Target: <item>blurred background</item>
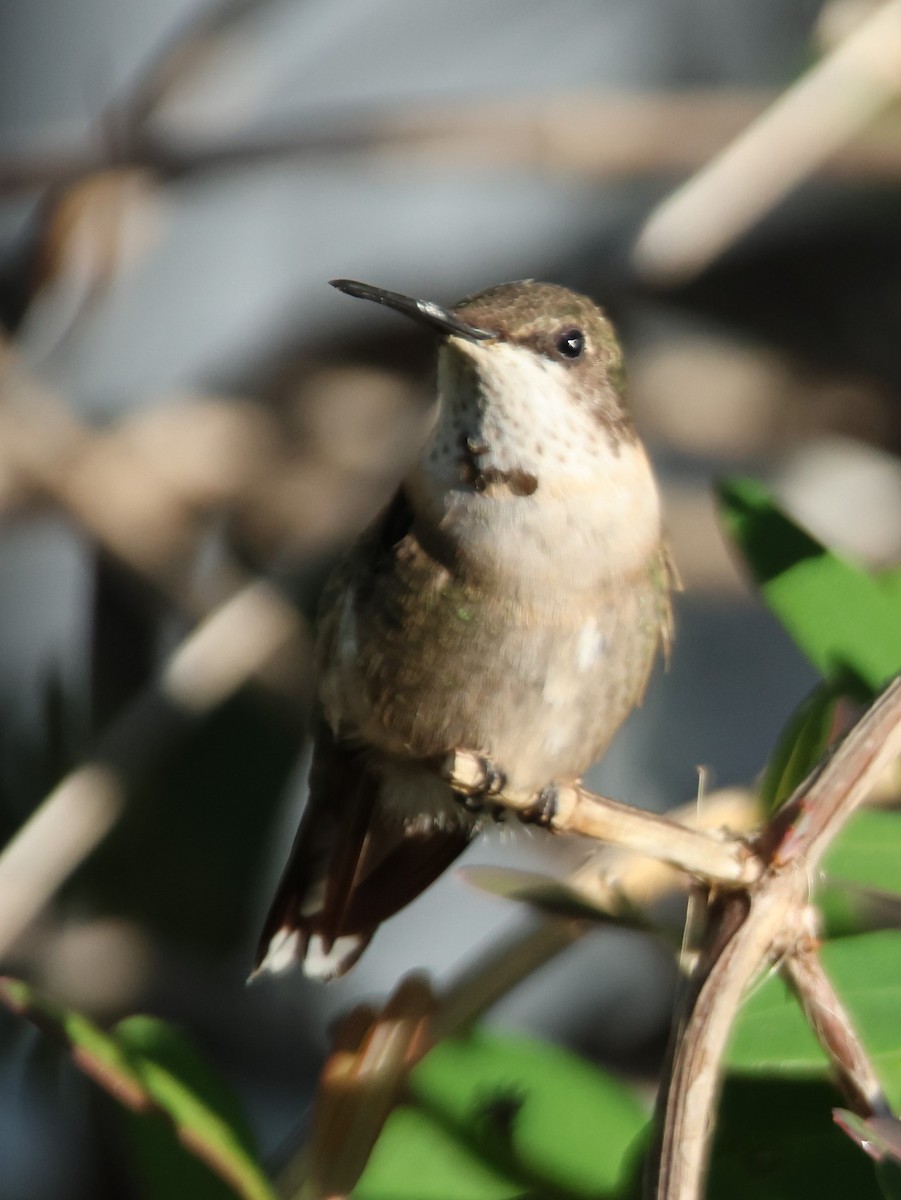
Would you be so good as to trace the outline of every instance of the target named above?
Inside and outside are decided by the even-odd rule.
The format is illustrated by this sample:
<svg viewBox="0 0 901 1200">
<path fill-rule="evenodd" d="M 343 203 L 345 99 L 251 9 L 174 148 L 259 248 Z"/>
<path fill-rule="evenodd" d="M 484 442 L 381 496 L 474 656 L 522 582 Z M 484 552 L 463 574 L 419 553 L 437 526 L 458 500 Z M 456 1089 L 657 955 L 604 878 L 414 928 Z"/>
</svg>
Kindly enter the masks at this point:
<svg viewBox="0 0 901 1200">
<path fill-rule="evenodd" d="M 897 4 L 852 0 L 494 0 L 228 0 L 203 7 L 188 0 L 7 0 L 0 8 L 0 786 L 0 829 L 6 842 L 49 795 L 51 815 L 37 837 L 0 863 L 0 949 L 6 967 L 106 1023 L 134 1010 L 157 1013 L 183 1024 L 239 1091 L 265 1153 L 272 1155 L 301 1130 L 331 1021 L 360 997 L 384 997 L 405 971 L 427 969 L 439 986 L 527 914 L 448 875 L 384 929 L 352 975 L 325 989 L 295 975 L 245 986 L 255 938 L 303 806 L 312 612 L 328 566 L 392 492 L 423 435 L 433 390 L 433 339 L 410 323 L 329 290 L 327 279 L 345 275 L 445 303 L 507 278 L 544 277 L 592 294 L 608 309 L 625 342 L 631 404 L 658 469 L 674 553 L 683 580 L 673 658 L 588 784 L 601 791 L 658 810 L 693 799 L 703 765 L 707 788 L 752 784 L 782 724 L 815 676 L 743 584 L 717 529 L 710 483 L 722 473 L 755 473 L 821 538 L 874 568 L 901 560 L 901 124 L 894 106 L 901 76 Z M 6 1200 L 134 1195 L 107 1113 L 58 1049 L 8 1014 L 0 1017 L 0 1175 Z M 552 1037 L 639 1077 L 653 1073 L 665 1039 L 675 973 L 664 952 L 637 935 L 595 932 L 502 1003 L 491 1019 Z M 506 829 L 476 845 L 466 859 L 566 873 L 584 861 L 586 846 Z"/>
</svg>

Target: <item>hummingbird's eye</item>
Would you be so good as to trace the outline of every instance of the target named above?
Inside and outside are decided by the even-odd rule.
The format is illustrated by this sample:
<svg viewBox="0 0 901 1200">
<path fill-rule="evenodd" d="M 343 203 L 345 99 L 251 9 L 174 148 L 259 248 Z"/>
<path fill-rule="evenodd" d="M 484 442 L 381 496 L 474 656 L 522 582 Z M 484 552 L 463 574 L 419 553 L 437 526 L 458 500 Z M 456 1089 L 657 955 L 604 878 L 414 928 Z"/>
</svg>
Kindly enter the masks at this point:
<svg viewBox="0 0 901 1200">
<path fill-rule="evenodd" d="M 583 353 L 585 346 L 585 338 L 583 332 L 576 328 L 565 330 L 556 340 L 556 351 L 563 357 L 570 360 L 578 359 Z"/>
</svg>

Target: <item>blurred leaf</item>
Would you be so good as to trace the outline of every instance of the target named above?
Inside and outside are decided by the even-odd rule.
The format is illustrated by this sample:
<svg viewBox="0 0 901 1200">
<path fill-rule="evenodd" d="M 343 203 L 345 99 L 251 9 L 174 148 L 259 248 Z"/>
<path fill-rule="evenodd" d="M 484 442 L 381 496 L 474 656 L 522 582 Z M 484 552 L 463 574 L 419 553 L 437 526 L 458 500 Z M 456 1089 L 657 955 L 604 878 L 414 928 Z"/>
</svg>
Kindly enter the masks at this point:
<svg viewBox="0 0 901 1200">
<path fill-rule="evenodd" d="M 105 1032 L 82 1015 L 48 1001 L 23 982 L 4 978 L 0 984 L 0 998 L 14 1011 L 68 1042 L 77 1067 L 133 1112 L 130 1131 L 147 1197 L 185 1195 L 221 1200 L 237 1196 L 250 1200 L 274 1200 L 274 1192 L 256 1161 L 250 1137 L 234 1096 L 182 1033 L 155 1017 L 133 1017 L 122 1022 L 111 1032 Z"/>
<path fill-rule="evenodd" d="M 490 1200 L 494 1197 L 560 1195 L 570 1197 L 622 1196 L 633 1165 L 636 1142 L 647 1121 L 646 1114 L 631 1092 L 611 1077 L 591 1067 L 565 1050 L 534 1040 L 479 1031 L 466 1038 L 447 1041 L 434 1048 L 411 1076 L 411 1093 L 428 1120 L 403 1118 L 398 1129 L 397 1112 L 388 1124 L 373 1161 L 354 1193 L 357 1200 L 371 1200 L 431 1197 L 452 1200 Z M 457 1178 L 451 1174 L 453 1160 L 464 1164 L 465 1174 Z M 468 1162 L 474 1155 L 478 1171 Z"/>
<path fill-rule="evenodd" d="M 816 902 L 828 937 L 832 938 L 870 931 L 901 928 L 901 876 L 897 867 L 901 859 L 901 814 L 877 809 L 864 809 L 856 813 L 841 832 L 825 856 L 821 879 L 816 888 Z"/>
<path fill-rule="evenodd" d="M 839 880 L 826 879 L 820 884 L 815 894 L 816 903 L 826 938 L 832 939 L 870 932 L 901 929 L 901 896 L 883 891 Z"/>
<path fill-rule="evenodd" d="M 447 1128 L 431 1114 L 414 1108 L 400 1107 L 391 1114 L 360 1181 L 353 1193 L 354 1200 L 513 1200 L 524 1195 L 523 1184 L 491 1163 L 477 1150 L 467 1145 L 466 1138 Z"/>
<path fill-rule="evenodd" d="M 828 679 L 840 681 L 862 696 L 874 695 L 901 667 L 901 570 L 872 575 L 832 552 L 794 522 L 776 504 L 763 484 L 747 479 L 735 479 L 718 485 L 720 512 L 728 532 L 738 546 L 766 602 L 819 671 Z"/>
<path fill-rule="evenodd" d="M 823 869 L 827 877 L 856 883 L 866 887 L 890 893 L 901 893 L 901 813 L 871 809 L 857 812 L 828 850 L 823 862 Z"/>
<path fill-rule="evenodd" d="M 146 1016 L 134 1016 L 119 1023 L 114 1030 L 117 1041 L 126 1049 L 149 1096 L 174 1124 L 180 1141 L 195 1158 L 191 1158 L 161 1122 L 156 1126 L 135 1117 L 130 1121 L 132 1138 L 142 1169 L 142 1180 L 159 1182 L 155 1193 L 162 1197 L 172 1196 L 172 1190 L 166 1191 L 167 1179 L 181 1177 L 183 1191 L 188 1191 L 183 1174 L 188 1168 L 205 1180 L 204 1197 L 235 1193 L 251 1200 L 267 1200 L 274 1195 L 257 1163 L 252 1136 L 236 1098 L 183 1033 L 164 1021 Z M 224 1189 L 220 1180 L 197 1168 L 197 1157 L 231 1185 Z"/>
<path fill-rule="evenodd" d="M 823 964 L 839 996 L 846 1005 L 857 1032 L 865 1046 L 891 1104 L 897 1108 L 901 1100 L 901 932 L 889 931 L 836 939 L 823 945 L 821 953 Z M 827 1070 L 827 1061 L 802 1015 L 799 1007 L 780 978 L 773 976 L 755 990 L 738 1016 L 727 1058 L 728 1065 L 736 1071 L 804 1076 L 823 1076 Z"/>
<path fill-rule="evenodd" d="M 787 799 L 812 770 L 827 748 L 836 707 L 841 693 L 831 684 L 823 683 L 808 695 L 795 710 L 780 735 L 775 748 L 768 761 L 760 787 L 761 802 L 765 813 L 772 813 Z"/>
<path fill-rule="evenodd" d="M 829 1117 L 840 1096 L 826 1083 L 800 1080 L 764 1080 L 731 1077 L 726 1083 L 719 1108 L 706 1200 L 796 1200 L 815 1197 L 819 1200 L 881 1200 L 872 1165 L 836 1127 Z"/>
<path fill-rule="evenodd" d="M 764 982 L 756 986 L 742 1008 L 734 1025 L 726 1062 L 731 1069 L 743 1072 L 764 1074 L 771 1073 L 795 1076 L 826 1076 L 828 1062 L 813 1033 L 807 1024 L 797 1002 L 780 976 L 771 974 Z"/>
</svg>

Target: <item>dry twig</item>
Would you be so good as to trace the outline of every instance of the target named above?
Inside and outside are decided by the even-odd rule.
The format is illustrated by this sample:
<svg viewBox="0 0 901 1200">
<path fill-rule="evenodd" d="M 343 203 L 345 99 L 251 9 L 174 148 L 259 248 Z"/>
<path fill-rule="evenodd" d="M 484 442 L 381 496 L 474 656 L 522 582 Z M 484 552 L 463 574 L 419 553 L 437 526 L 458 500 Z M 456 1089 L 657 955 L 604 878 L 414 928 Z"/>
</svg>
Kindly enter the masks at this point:
<svg viewBox="0 0 901 1200">
<path fill-rule="evenodd" d="M 578 785 L 559 785 L 554 790 L 553 814 L 547 825 L 555 833 L 578 834 L 671 864 L 709 883 L 728 887 L 747 886 L 760 876 L 760 862 L 742 840 L 724 833 L 689 827 L 673 820 L 593 793 Z M 459 750 L 450 755 L 442 770 L 450 782 L 460 793 L 479 792 L 481 781 L 490 771 L 481 755 Z M 536 806 L 536 796 L 529 794 L 517 794 L 502 791 L 491 794 L 492 802 L 529 817 Z"/>
<path fill-rule="evenodd" d="M 818 971 L 811 968 L 812 939 L 809 904 L 810 882 L 825 851 L 886 768 L 901 754 L 901 677 L 890 685 L 839 746 L 800 786 L 767 826 L 757 844 L 766 873 L 746 891 L 724 895 L 716 902 L 699 965 L 692 980 L 684 1020 L 677 1029 L 668 1078 L 661 1092 L 659 1142 L 648 1178 L 648 1194 L 660 1200 L 699 1200 L 706 1168 L 711 1128 L 726 1041 L 744 993 L 768 963 L 799 961 L 789 974 L 806 1010 L 818 1015 L 814 1027 L 833 1063 L 842 1060 L 841 1073 L 854 1095 L 874 1100 L 875 1074 L 845 1017 L 824 1020 L 824 994 Z"/>
<path fill-rule="evenodd" d="M 650 216 L 634 247 L 633 258 L 639 270 L 656 281 L 675 282 L 695 275 L 776 204 L 790 190 L 826 162 L 901 94 L 901 0 L 887 0 L 829 55 L 810 70 L 725 149 L 668 198 Z"/>
</svg>

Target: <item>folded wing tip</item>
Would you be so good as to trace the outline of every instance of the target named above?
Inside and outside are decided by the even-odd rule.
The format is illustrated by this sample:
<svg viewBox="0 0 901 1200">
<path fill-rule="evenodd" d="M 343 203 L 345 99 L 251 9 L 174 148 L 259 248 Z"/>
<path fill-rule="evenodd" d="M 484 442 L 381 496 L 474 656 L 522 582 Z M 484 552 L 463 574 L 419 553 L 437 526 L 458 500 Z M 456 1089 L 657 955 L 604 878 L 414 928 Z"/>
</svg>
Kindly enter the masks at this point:
<svg viewBox="0 0 901 1200">
<path fill-rule="evenodd" d="M 330 944 L 319 934 L 308 935 L 301 929 L 282 926 L 272 935 L 264 952 L 248 979 L 249 984 L 264 975 L 280 975 L 300 964 L 305 975 L 309 978 L 325 982 L 341 976 L 355 964 L 371 938 L 371 933 L 356 933 L 337 936 Z"/>
<path fill-rule="evenodd" d="M 299 929 L 282 926 L 270 938 L 264 953 L 260 955 L 257 963 L 247 981 L 251 982 L 265 974 L 282 974 L 303 959 L 305 949 L 303 936 Z"/>
<path fill-rule="evenodd" d="M 329 981 L 346 973 L 356 962 L 368 944 L 371 935 L 360 933 L 338 935 L 330 945 L 316 933 L 311 936 L 303 961 L 303 970 L 307 977 L 323 981 Z"/>
</svg>

